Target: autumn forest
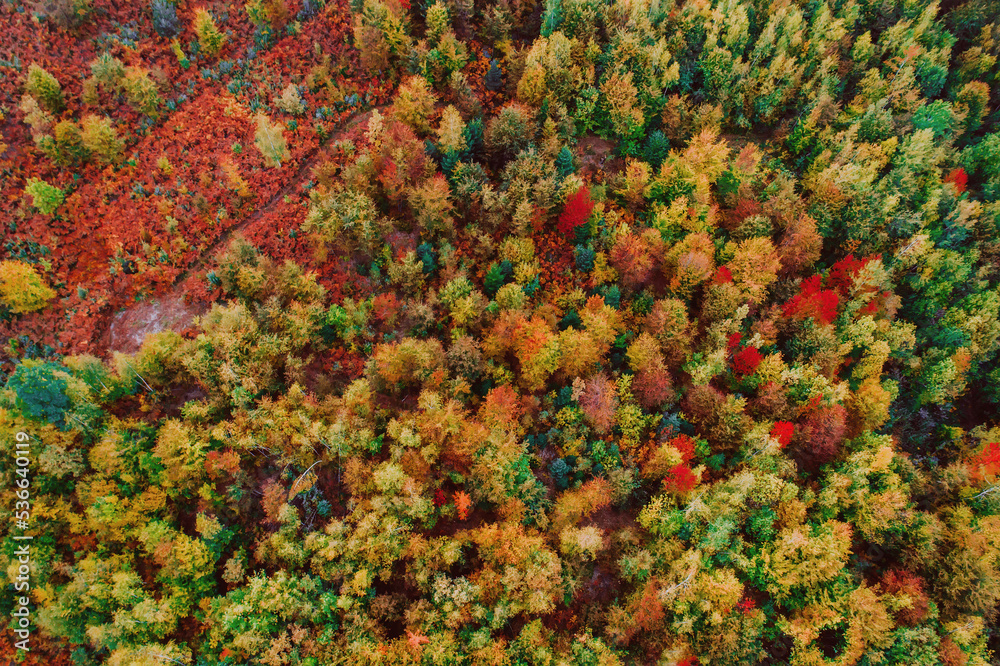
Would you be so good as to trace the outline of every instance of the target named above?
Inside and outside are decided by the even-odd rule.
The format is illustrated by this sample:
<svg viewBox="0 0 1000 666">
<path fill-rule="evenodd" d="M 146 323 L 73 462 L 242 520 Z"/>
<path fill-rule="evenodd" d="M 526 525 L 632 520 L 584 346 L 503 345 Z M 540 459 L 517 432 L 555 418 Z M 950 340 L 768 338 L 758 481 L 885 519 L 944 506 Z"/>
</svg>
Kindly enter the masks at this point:
<svg viewBox="0 0 1000 666">
<path fill-rule="evenodd" d="M 0 0 L 0 470 L 1 660 L 41 666 L 392 666 L 989 666 L 1000 654 L 1000 0 Z"/>
</svg>

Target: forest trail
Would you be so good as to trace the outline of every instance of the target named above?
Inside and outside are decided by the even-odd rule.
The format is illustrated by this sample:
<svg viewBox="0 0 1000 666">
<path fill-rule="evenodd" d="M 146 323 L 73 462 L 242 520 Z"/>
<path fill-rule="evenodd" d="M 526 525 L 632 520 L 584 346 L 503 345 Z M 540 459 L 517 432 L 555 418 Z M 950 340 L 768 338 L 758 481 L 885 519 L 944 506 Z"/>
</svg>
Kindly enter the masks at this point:
<svg viewBox="0 0 1000 666">
<path fill-rule="evenodd" d="M 139 350 L 144 338 L 148 335 L 166 330 L 182 330 L 192 324 L 194 317 L 207 311 L 210 305 L 206 302 L 190 302 L 184 295 L 189 291 L 187 285 L 234 235 L 248 229 L 281 202 L 307 179 L 316 165 L 328 154 L 331 146 L 369 118 L 377 107 L 353 114 L 311 155 L 303 161 L 288 182 L 263 205 L 255 207 L 251 213 L 231 227 L 203 251 L 200 256 L 175 278 L 170 288 L 146 301 L 140 302 L 107 316 L 99 327 L 99 349 L 108 353 L 116 352 L 133 353 Z"/>
<path fill-rule="evenodd" d="M 364 111 L 359 111 L 348 118 L 336 132 L 307 159 L 302 163 L 294 175 L 265 205 L 256 207 L 250 215 L 231 227 L 203 251 L 200 257 L 177 276 L 170 293 L 184 293 L 180 289 L 185 281 L 193 274 L 203 269 L 207 260 L 214 256 L 218 249 L 228 243 L 234 234 L 243 231 L 272 209 L 298 186 L 324 156 L 329 153 L 329 147 L 358 125 L 370 117 L 375 108 Z"/>
</svg>

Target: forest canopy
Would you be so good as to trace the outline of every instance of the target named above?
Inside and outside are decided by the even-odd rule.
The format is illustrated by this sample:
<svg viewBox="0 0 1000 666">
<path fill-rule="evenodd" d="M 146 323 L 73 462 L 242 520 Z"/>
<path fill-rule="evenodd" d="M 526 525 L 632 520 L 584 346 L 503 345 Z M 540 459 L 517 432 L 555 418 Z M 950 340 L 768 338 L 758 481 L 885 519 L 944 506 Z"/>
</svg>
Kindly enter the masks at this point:
<svg viewBox="0 0 1000 666">
<path fill-rule="evenodd" d="M 30 602 L 30 653 L 18 648 L 17 616 L 5 625 L 0 655 L 34 665 L 318 666 L 327 664 L 987 666 L 1000 652 L 1000 12 L 998 0 L 696 0 L 353 0 L 148 1 L 2 0 L 0 51 L 0 432 L 9 452 L 0 459 L 5 614 Z M 33 536 L 25 575 L 14 536 Z"/>
</svg>

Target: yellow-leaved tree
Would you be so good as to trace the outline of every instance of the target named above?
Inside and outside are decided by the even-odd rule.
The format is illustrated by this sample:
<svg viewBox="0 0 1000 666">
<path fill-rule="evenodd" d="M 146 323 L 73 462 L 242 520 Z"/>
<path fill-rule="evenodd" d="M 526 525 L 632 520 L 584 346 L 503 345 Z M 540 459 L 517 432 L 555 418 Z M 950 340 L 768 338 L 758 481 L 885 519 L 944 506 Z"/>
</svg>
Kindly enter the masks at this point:
<svg viewBox="0 0 1000 666">
<path fill-rule="evenodd" d="M 284 127 L 281 123 L 273 123 L 266 115 L 260 114 L 256 117 L 257 127 L 255 134 L 255 144 L 264 157 L 266 164 L 276 168 L 280 167 L 283 161 L 290 159 L 290 156 L 283 133 Z"/>
<path fill-rule="evenodd" d="M 8 307 L 15 313 L 23 313 L 36 311 L 44 308 L 49 300 L 57 295 L 44 281 L 33 266 L 25 262 L 9 260 L 0 262 L 0 303 Z"/>
<path fill-rule="evenodd" d="M 203 8 L 199 8 L 195 10 L 194 19 L 194 29 L 197 36 L 200 48 L 204 53 L 210 56 L 215 56 L 221 51 L 227 40 L 227 36 L 220 32 L 214 19 L 207 9 Z"/>
</svg>

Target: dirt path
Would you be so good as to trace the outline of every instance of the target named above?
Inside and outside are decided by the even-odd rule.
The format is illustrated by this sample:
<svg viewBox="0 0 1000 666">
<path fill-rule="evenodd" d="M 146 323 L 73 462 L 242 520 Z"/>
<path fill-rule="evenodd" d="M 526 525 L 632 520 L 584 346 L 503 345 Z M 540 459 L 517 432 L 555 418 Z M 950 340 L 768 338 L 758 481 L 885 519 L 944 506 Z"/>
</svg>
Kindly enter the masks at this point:
<svg viewBox="0 0 1000 666">
<path fill-rule="evenodd" d="M 242 231 L 248 227 L 290 193 L 302 182 L 304 174 L 310 173 L 323 156 L 328 154 L 331 143 L 342 137 L 359 124 L 369 118 L 374 109 L 353 114 L 322 146 L 318 147 L 315 153 L 302 163 L 292 178 L 265 205 L 256 207 L 252 213 L 237 224 L 232 226 L 225 232 L 201 254 L 200 258 L 177 276 L 174 282 L 172 293 L 176 291 L 190 275 L 204 268 L 206 261 L 212 257 L 218 249 L 228 243 L 234 233 Z"/>
<path fill-rule="evenodd" d="M 106 317 L 98 331 L 99 348 L 109 353 L 116 351 L 132 353 L 138 350 L 147 335 L 169 329 L 179 331 L 191 325 L 195 316 L 203 314 L 209 307 L 208 303 L 187 302 L 185 284 L 191 277 L 198 274 L 223 246 L 228 243 L 234 234 L 244 231 L 291 193 L 311 174 L 313 169 L 330 151 L 330 146 L 369 118 L 374 108 L 354 114 L 345 121 L 335 133 L 309 157 L 303 161 L 288 182 L 265 203 L 254 208 L 253 212 L 231 227 L 201 253 L 199 257 L 175 278 L 170 289 L 145 302 L 139 303 Z"/>
</svg>

